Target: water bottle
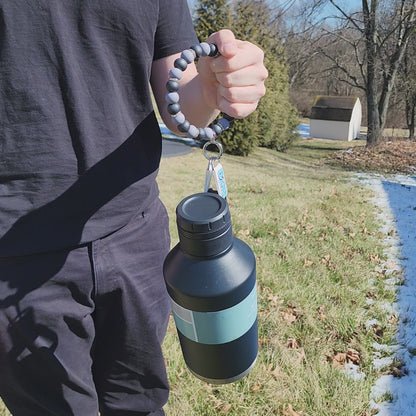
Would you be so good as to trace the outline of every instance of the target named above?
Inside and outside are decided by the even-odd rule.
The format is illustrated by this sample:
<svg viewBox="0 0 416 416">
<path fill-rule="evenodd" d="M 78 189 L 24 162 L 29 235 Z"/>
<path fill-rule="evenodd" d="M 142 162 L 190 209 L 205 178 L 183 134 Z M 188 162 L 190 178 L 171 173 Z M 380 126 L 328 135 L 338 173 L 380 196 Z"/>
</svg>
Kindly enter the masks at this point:
<svg viewBox="0 0 416 416">
<path fill-rule="evenodd" d="M 179 242 L 170 252 L 164 261 L 164 278 L 171 301 L 173 314 L 184 359 L 191 372 L 202 380 L 214 384 L 221 384 L 234 382 L 245 376 L 254 366 L 258 351 L 257 304 L 256 267 L 254 254 L 247 244 L 233 236 L 230 213 L 227 201 L 215 193 L 204 192 L 188 196 L 178 204 L 176 212 Z"/>
</svg>

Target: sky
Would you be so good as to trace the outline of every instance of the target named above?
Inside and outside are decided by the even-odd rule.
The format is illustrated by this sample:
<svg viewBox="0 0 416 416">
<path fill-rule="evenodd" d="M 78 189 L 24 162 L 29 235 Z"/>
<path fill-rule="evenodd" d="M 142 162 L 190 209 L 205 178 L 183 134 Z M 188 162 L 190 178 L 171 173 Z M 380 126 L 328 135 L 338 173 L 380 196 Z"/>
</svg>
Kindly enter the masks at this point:
<svg viewBox="0 0 416 416">
<path fill-rule="evenodd" d="M 338 0 L 338 4 L 351 10 L 361 8 L 362 4 L 362 0 Z M 273 6 L 282 5 L 288 1 L 286 0 L 269 0 L 269 4 Z M 188 4 L 192 10 L 193 6 L 194 7 L 197 2 L 197 0 L 188 0 Z M 335 8 L 331 5 L 328 6 L 328 11 L 330 12 Z"/>
</svg>

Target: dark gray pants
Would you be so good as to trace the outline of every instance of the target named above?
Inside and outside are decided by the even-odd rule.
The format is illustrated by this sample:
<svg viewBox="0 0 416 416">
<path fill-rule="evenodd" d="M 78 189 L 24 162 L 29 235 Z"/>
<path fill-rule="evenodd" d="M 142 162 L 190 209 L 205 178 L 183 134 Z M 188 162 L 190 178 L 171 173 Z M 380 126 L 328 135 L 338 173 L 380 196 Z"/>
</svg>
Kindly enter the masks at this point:
<svg viewBox="0 0 416 416">
<path fill-rule="evenodd" d="M 0 395 L 14 416 L 96 416 L 100 410 L 101 416 L 146 415 L 164 415 L 162 408 L 167 401 L 169 389 L 161 347 L 166 330 L 170 307 L 162 275 L 162 264 L 169 247 L 168 222 L 165 209 L 158 199 L 146 212 L 140 213 L 127 225 L 111 235 L 92 243 L 69 250 L 19 257 L 0 259 Z"/>
</svg>

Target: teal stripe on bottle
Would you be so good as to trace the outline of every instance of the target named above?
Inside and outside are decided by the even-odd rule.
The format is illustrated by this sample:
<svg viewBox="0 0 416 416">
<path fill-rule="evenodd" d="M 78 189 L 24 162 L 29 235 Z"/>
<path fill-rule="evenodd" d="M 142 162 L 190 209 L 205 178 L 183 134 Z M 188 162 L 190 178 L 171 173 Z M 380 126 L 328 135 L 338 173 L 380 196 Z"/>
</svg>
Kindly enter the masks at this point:
<svg viewBox="0 0 416 416">
<path fill-rule="evenodd" d="M 246 298 L 236 305 L 224 310 L 212 312 L 201 312 L 189 310 L 179 305 L 171 299 L 174 319 L 177 329 L 186 337 L 196 342 L 207 344 L 221 344 L 233 341 L 246 333 L 253 325 L 257 317 L 257 289 L 255 285 L 250 293 Z"/>
</svg>

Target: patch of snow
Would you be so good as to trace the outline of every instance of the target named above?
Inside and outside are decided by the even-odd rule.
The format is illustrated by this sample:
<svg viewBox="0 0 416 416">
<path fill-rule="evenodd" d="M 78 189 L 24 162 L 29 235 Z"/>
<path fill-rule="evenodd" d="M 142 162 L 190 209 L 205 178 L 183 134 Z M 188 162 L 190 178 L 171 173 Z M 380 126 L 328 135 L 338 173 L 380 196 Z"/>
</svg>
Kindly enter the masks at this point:
<svg viewBox="0 0 416 416">
<path fill-rule="evenodd" d="M 361 371 L 359 366 L 351 363 L 346 363 L 348 364 L 345 364 L 343 372 L 350 378 L 356 381 L 362 380 L 365 379 L 365 375 L 366 374 Z"/>
<path fill-rule="evenodd" d="M 371 391 L 371 400 L 370 407 L 378 411 L 377 416 L 416 416 L 416 255 L 416 179 L 408 176 L 398 175 L 387 177 L 380 175 L 357 174 L 356 179 L 373 191 L 375 195 L 372 200 L 377 210 L 377 216 L 380 223 L 380 230 L 386 237 L 384 242 L 386 248 L 384 253 L 388 259 L 382 266 L 384 275 L 389 277 L 385 282 L 388 288 L 394 289 L 397 295 L 397 302 L 392 305 L 382 305 L 386 312 L 395 314 L 399 317 L 397 339 L 397 345 L 386 346 L 375 343 L 374 347 L 376 351 L 374 361 L 374 368 L 382 368 L 388 366 L 396 359 L 401 362 L 404 376 L 399 378 L 392 375 L 383 375 L 376 382 Z M 366 325 L 376 324 L 370 319 Z M 392 354 L 386 357 L 382 357 L 381 353 Z"/>
</svg>

